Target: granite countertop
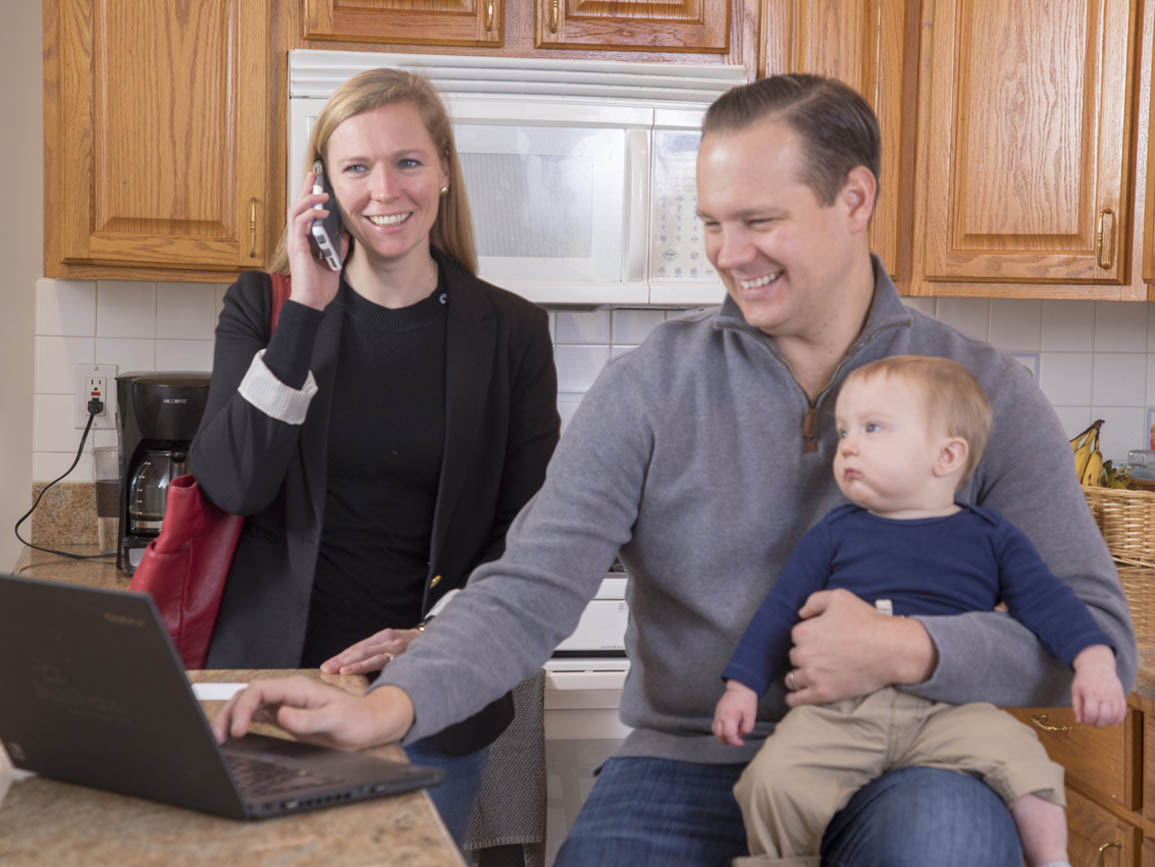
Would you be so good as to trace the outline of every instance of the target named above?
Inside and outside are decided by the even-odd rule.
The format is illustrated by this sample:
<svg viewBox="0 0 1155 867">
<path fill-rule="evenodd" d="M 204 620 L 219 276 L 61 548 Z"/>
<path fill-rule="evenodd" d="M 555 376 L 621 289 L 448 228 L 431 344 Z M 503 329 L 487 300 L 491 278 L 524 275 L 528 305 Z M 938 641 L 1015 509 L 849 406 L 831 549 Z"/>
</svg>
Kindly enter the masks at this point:
<svg viewBox="0 0 1155 867">
<path fill-rule="evenodd" d="M 465 863 L 424 791 L 260 821 L 234 821 L 181 808 L 28 775 L 14 769 L 0 747 L 0 861 L 5 867 L 119 865 L 134 867 L 174 867 L 212 863 L 278 864 L 286 867 L 400 865 L 412 867 L 461 867 Z M 71 560 L 26 548 L 13 571 L 27 577 L 49 578 L 114 589 L 128 589 L 129 578 L 116 569 L 113 560 Z M 190 680 L 239 681 L 290 674 L 284 671 L 189 672 Z M 302 673 L 320 678 L 355 693 L 367 686 L 364 677 L 331 676 L 312 671 Z M 385 758 L 404 759 L 404 752 L 394 744 L 371 751 Z M 78 553 L 92 553 L 95 546 L 55 546 Z M 201 703 L 211 719 L 223 702 Z M 261 726 L 264 734 L 285 734 L 269 726 Z"/>
</svg>

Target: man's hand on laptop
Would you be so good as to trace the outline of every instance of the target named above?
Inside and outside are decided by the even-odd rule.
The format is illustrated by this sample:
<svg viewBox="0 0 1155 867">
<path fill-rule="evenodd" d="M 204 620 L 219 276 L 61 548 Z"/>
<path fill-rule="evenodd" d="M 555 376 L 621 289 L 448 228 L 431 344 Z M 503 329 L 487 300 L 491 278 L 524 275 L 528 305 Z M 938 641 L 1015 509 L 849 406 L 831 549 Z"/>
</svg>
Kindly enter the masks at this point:
<svg viewBox="0 0 1155 867">
<path fill-rule="evenodd" d="M 397 687 L 384 685 L 366 695 L 358 696 L 314 680 L 300 676 L 291 678 L 256 680 L 229 700 L 212 724 L 218 742 L 244 735 L 252 722 L 268 722 L 279 726 L 303 741 L 347 750 L 362 749 L 400 740 L 413 724 L 415 711 L 412 702 L 404 691 Z"/>
</svg>

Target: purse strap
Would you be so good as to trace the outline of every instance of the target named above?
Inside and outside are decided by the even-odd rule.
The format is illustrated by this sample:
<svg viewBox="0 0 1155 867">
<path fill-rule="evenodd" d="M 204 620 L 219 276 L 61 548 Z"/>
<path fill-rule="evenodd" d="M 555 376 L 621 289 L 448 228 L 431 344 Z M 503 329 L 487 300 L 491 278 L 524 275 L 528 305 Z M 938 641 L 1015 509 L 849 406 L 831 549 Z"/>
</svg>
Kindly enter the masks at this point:
<svg viewBox="0 0 1155 867">
<path fill-rule="evenodd" d="M 289 297 L 291 290 L 291 280 L 289 276 L 276 272 L 271 273 L 272 304 L 270 318 L 270 336 L 275 330 L 283 304 Z"/>
</svg>

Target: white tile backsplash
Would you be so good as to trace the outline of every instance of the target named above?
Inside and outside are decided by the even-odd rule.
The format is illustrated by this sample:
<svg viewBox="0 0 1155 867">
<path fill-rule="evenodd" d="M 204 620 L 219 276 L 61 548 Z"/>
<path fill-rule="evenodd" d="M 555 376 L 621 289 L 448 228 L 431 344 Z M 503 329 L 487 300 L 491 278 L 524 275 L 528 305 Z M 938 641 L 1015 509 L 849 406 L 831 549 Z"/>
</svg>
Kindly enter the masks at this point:
<svg viewBox="0 0 1155 867">
<path fill-rule="evenodd" d="M 1094 347 L 1094 306 L 1093 302 L 1069 301 L 1045 301 L 1043 305 L 1042 318 L 1042 342 L 1041 347 L 1043 351 L 1069 352 L 1092 351 Z"/>
<path fill-rule="evenodd" d="M 611 335 L 611 322 L 610 311 L 606 310 L 583 311 L 560 310 L 556 312 L 556 322 L 555 343 L 560 344 L 609 344 Z"/>
<path fill-rule="evenodd" d="M 116 364 L 120 373 L 156 369 L 211 370 L 213 333 L 227 285 L 43 279 L 36 281 L 33 478 L 47 481 L 62 473 L 74 457 L 80 434 L 73 421 L 74 364 L 79 361 Z M 1011 353 L 1038 353 L 1038 379 L 1065 429 L 1072 435 L 1100 416 L 1106 420 L 1102 436 L 1105 456 L 1118 460 L 1145 444 L 1148 407 L 1155 408 L 1155 304 L 914 297 L 903 299 L 907 304 Z M 637 346 L 664 319 L 698 314 L 698 310 L 647 308 L 580 310 L 553 307 L 549 312 L 559 383 L 559 412 L 566 425 L 607 360 Z M 115 444 L 114 431 L 94 431 L 87 446 Z M 70 478 L 91 479 L 91 460 L 87 455 Z"/>
<path fill-rule="evenodd" d="M 1117 406 L 1142 406 L 1146 398 L 1146 353 L 1096 352 L 1094 358 L 1092 392 L 1095 403 Z"/>
<path fill-rule="evenodd" d="M 654 310 L 632 309 L 621 309 L 612 312 L 611 323 L 612 342 L 615 346 L 628 345 L 638 345 L 643 342 L 653 328 L 665 319 L 665 311 L 660 309 Z"/>
<path fill-rule="evenodd" d="M 213 356 L 213 340 L 161 340 L 157 339 L 156 344 L 156 370 L 211 371 Z"/>
<path fill-rule="evenodd" d="M 589 389 L 610 357 L 610 347 L 606 345 L 583 345 L 557 344 L 554 353 L 558 376 L 558 391 L 573 392 L 584 392 Z"/>
<path fill-rule="evenodd" d="M 1056 406 L 1071 406 L 1076 405 L 1089 406 L 1092 401 L 1093 365 L 1095 356 L 1091 353 L 1040 352 L 1038 380 L 1041 389 L 1051 403 Z"/>
<path fill-rule="evenodd" d="M 156 295 L 155 284 L 130 281 L 97 281 L 97 304 L 96 337 L 151 338 L 156 337 Z"/>
<path fill-rule="evenodd" d="M 989 339 L 990 303 L 987 299 L 959 298 L 939 298 L 937 306 L 937 318 L 956 328 L 965 335 L 979 339 Z"/>
<path fill-rule="evenodd" d="M 83 280 L 59 280 L 41 277 L 36 284 L 36 301 L 34 334 L 39 335 L 66 336 L 91 336 L 95 334 L 96 316 L 96 282 Z"/>
<path fill-rule="evenodd" d="M 74 394 L 76 387 L 76 365 L 84 363 L 90 364 L 95 361 L 93 337 L 74 337 L 36 336 L 34 340 L 34 393 Z"/>
<path fill-rule="evenodd" d="M 1146 353 L 1148 337 L 1147 317 L 1139 315 L 1135 304 L 1126 302 L 1094 302 L 1094 340 L 1093 347 L 1096 352 L 1131 352 Z"/>
<path fill-rule="evenodd" d="M 117 365 L 118 375 L 130 372 L 157 370 L 156 357 L 156 340 L 145 340 L 110 338 L 97 338 L 95 342 L 95 359 L 97 363 L 108 363 Z"/>
<path fill-rule="evenodd" d="M 212 340 L 218 315 L 217 304 L 218 293 L 216 285 L 157 283 L 156 288 L 156 338 L 164 338 Z"/>
<path fill-rule="evenodd" d="M 1034 300 L 996 299 L 990 301 L 990 326 L 989 341 L 1009 351 L 1022 352 L 1038 352 L 1041 348 L 1042 316 L 1042 302 Z"/>
</svg>

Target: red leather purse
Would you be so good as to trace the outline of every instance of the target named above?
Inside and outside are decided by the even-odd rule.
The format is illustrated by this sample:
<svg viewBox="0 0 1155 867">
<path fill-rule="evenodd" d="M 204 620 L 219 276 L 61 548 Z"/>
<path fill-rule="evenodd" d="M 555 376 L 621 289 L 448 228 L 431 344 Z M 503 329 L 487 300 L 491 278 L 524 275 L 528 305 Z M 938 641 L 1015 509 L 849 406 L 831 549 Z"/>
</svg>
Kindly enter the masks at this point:
<svg viewBox="0 0 1155 867">
<path fill-rule="evenodd" d="M 201 669 L 206 660 L 223 593 L 244 520 L 217 507 L 201 491 L 194 477 L 189 474 L 174 478 L 170 483 L 160 533 L 147 546 L 130 584 L 130 590 L 151 594 L 186 668 Z M 289 277 L 272 273 L 271 333 L 275 329 L 280 310 L 290 291 Z"/>
</svg>

